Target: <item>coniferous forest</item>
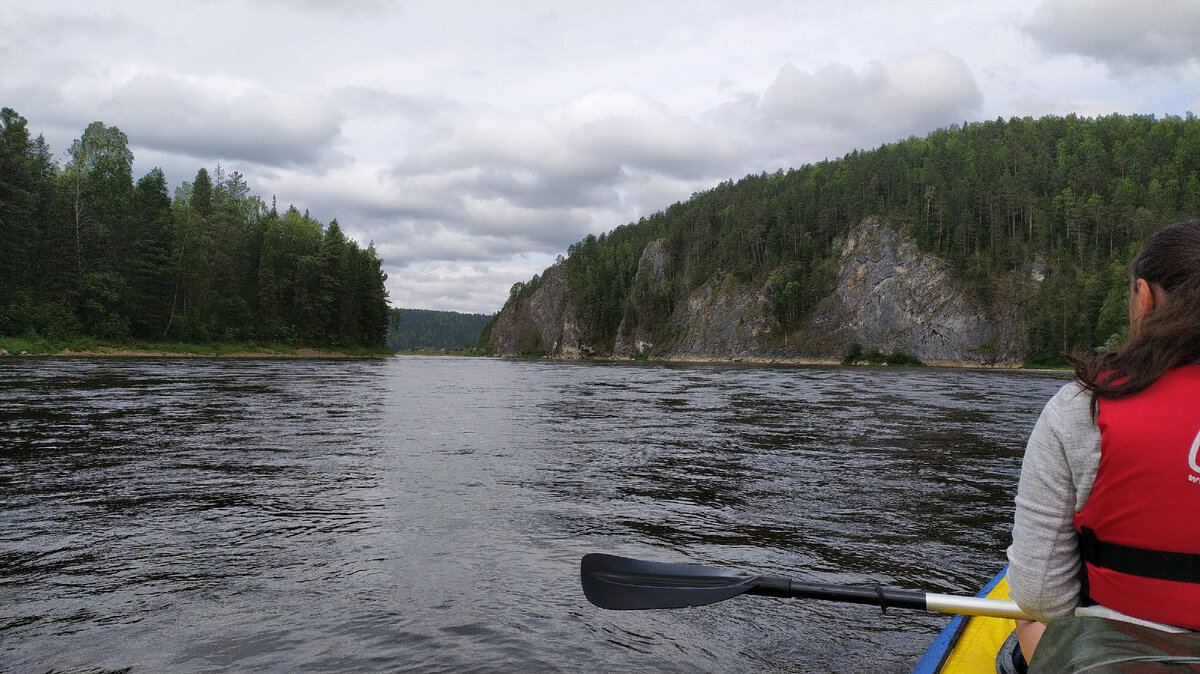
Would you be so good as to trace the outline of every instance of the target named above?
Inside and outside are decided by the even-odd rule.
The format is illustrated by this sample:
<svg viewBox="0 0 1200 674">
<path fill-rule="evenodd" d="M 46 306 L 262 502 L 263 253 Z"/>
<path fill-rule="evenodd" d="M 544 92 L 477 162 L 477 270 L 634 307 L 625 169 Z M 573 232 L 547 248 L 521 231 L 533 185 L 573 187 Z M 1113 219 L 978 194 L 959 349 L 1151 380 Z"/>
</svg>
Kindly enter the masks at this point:
<svg viewBox="0 0 1200 674">
<path fill-rule="evenodd" d="M 157 167 L 135 182 L 132 175 L 133 155 L 121 130 L 94 121 L 70 147 L 67 165 L 59 167 L 43 137 L 31 138 L 25 119 L 12 109 L 3 108 L 0 142 L 0 335 L 60 340 L 80 336 L 119 340 L 206 342 L 272 342 L 298 346 L 382 348 L 389 322 L 382 262 L 371 245 L 364 249 L 345 237 L 335 219 L 326 226 L 291 206 L 283 214 L 250 193 L 242 174 L 217 167 L 212 173 L 202 168 L 170 196 L 164 173 Z"/>
<path fill-rule="evenodd" d="M 801 327 L 819 301 L 831 292 L 839 239 L 867 216 L 880 215 L 908 223 L 921 248 L 950 262 L 955 275 L 985 308 L 995 304 L 999 286 L 1019 274 L 1045 276 L 1025 308 L 1030 364 L 1063 363 L 1063 352 L 1104 348 L 1121 339 L 1126 322 L 1127 265 L 1143 239 L 1169 223 L 1200 217 L 1200 121 L 1190 113 L 1185 118 L 1140 116 L 1018 118 L 966 124 L 794 169 L 728 181 L 651 216 L 573 245 L 564 263 L 580 321 L 591 343 L 610 346 L 626 311 L 647 311 L 630 300 L 641 252 L 648 241 L 664 240 L 671 260 L 666 287 L 651 296 L 652 316 L 638 316 L 639 324 L 657 326 L 656 341 L 670 342 L 666 318 L 674 307 L 715 273 L 730 275 L 745 283 L 767 283 L 782 332 Z M 510 304 L 530 295 L 544 276 L 514 286 Z"/>
<path fill-rule="evenodd" d="M 390 312 L 390 323 L 387 341 L 388 348 L 393 351 L 443 350 L 464 351 L 474 348 L 484 327 L 492 317 L 488 315 L 430 310 L 393 308 Z"/>
</svg>

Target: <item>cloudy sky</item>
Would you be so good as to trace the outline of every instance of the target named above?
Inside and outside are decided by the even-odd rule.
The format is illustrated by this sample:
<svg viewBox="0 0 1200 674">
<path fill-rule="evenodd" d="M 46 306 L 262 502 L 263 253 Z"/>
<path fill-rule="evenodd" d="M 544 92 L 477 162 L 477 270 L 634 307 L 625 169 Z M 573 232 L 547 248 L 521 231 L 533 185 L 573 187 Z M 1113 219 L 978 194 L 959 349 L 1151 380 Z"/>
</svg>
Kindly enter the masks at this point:
<svg viewBox="0 0 1200 674">
<path fill-rule="evenodd" d="M 808 1 L 590 0 L 531 1 L 248 0 L 5 0 L 0 6 L 0 104 L 18 110 L 64 162 L 67 148 L 92 120 L 118 127 L 129 136 L 137 178 L 159 165 L 174 188 L 203 168 L 242 172 L 256 195 L 300 208 L 325 223 L 334 218 L 361 244 L 373 241 L 385 263 L 393 306 L 490 313 L 500 309 L 512 284 L 540 272 L 575 241 L 656 212 L 727 179 L 834 158 L 954 124 L 1013 116 L 1200 113 L 1200 3 L 1193 0 Z"/>
</svg>

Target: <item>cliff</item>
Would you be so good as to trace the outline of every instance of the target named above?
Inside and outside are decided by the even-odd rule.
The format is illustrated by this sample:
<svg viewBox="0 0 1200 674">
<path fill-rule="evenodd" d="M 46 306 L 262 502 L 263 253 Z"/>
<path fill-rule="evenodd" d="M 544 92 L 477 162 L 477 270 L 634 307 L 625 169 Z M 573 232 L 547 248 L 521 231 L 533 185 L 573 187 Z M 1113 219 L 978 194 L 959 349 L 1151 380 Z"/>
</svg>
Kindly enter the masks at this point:
<svg viewBox="0 0 1200 674">
<path fill-rule="evenodd" d="M 903 352 L 931 365 L 1016 366 L 1026 357 L 1024 307 L 1036 291 L 1039 276 L 1031 271 L 1013 273 L 997 282 L 993 300 L 987 308 L 971 295 L 944 260 L 920 251 L 904 224 L 869 216 L 837 242 L 835 283 L 802 323 L 785 332 L 775 314 L 772 284 L 769 280 L 743 282 L 717 269 L 692 291 L 676 296 L 670 285 L 675 272 L 666 245 L 659 239 L 644 246 L 612 348 L 586 342 L 571 295 L 564 264 L 550 268 L 538 289 L 527 298 L 510 304 L 499 314 L 491 332 L 492 350 L 496 356 L 545 355 L 568 359 L 609 356 L 620 359 L 642 357 L 665 360 L 840 361 L 855 343 L 866 351 Z"/>
<path fill-rule="evenodd" d="M 526 299 L 509 304 L 497 316 L 491 330 L 492 355 L 504 357 L 538 355 L 551 355 L 566 359 L 577 359 L 595 356 L 596 350 L 589 345 L 581 343 L 579 326 L 575 316 L 574 306 L 569 300 L 565 265 L 559 264 L 550 268 L 536 291 Z"/>
<path fill-rule="evenodd" d="M 835 293 L 821 304 L 810 326 L 800 337 L 800 351 L 823 356 L 841 354 L 854 342 L 866 350 L 907 353 L 927 364 L 1007 366 L 1019 365 L 1025 358 L 1023 308 L 1037 286 L 1032 273 L 1003 278 L 991 307 L 984 307 L 966 291 L 945 260 L 921 252 L 904 228 L 870 217 L 848 235 L 842 244 Z"/>
</svg>

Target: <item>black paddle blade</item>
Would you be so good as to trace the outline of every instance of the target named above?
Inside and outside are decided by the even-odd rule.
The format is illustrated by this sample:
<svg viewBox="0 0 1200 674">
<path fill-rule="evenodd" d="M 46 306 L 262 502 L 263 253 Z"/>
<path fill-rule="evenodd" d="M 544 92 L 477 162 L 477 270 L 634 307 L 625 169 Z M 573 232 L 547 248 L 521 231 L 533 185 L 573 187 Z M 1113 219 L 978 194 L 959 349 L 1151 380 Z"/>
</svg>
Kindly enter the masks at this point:
<svg viewBox="0 0 1200 674">
<path fill-rule="evenodd" d="M 754 587 L 757 577 L 740 575 L 724 570 L 698 565 L 652 562 L 604 554 L 592 553 L 584 556 L 581 562 L 581 580 L 585 595 L 591 603 L 604 609 L 629 610 L 693 607 L 714 603 L 745 593 Z"/>
</svg>

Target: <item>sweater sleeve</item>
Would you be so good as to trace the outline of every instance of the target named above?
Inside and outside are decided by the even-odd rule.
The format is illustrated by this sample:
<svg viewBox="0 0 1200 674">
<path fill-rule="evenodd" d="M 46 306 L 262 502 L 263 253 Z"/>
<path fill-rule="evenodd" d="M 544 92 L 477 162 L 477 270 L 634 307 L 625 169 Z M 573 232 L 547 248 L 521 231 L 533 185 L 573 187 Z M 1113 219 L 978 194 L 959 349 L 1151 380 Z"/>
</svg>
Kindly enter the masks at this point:
<svg viewBox="0 0 1200 674">
<path fill-rule="evenodd" d="M 1074 384 L 1067 384 L 1045 406 L 1028 441 L 1016 497 L 1012 543 L 1007 553 L 1010 566 L 1008 578 L 1012 597 L 1023 610 L 1042 622 L 1070 614 L 1079 603 L 1081 563 L 1073 516 L 1087 500 L 1099 460 L 1099 432 L 1091 416 L 1089 395 Z"/>
</svg>

